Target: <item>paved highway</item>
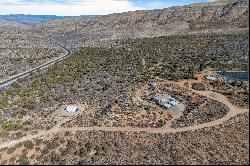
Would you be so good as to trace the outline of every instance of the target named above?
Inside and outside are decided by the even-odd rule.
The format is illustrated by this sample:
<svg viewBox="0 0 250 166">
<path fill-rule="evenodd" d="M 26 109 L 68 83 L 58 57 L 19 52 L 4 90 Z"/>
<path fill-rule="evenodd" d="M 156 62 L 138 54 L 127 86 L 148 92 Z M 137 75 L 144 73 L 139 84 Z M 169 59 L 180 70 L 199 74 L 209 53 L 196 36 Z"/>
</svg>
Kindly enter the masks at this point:
<svg viewBox="0 0 250 166">
<path fill-rule="evenodd" d="M 59 43 L 53 39 L 52 38 L 48 38 L 52 41 L 55 42 L 55 43 L 66 51 L 65 55 L 52 60 L 43 64 L 39 66 L 28 70 L 22 73 L 20 73 L 16 75 L 10 77 L 10 78 L 0 81 L 0 89 L 4 87 L 9 85 L 18 79 L 21 78 L 25 77 L 36 71 L 38 71 L 40 69 L 46 68 L 55 63 L 56 62 L 58 62 L 64 59 L 70 55 L 71 55 L 72 51 Z"/>
</svg>

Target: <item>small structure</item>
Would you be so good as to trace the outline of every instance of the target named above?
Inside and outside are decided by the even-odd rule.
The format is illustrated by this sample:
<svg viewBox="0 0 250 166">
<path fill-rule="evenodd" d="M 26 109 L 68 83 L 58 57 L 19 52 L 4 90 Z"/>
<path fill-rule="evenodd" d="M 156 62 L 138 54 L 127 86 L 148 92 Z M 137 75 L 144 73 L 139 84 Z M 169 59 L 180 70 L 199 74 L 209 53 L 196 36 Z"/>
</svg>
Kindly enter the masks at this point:
<svg viewBox="0 0 250 166">
<path fill-rule="evenodd" d="M 169 95 L 165 94 L 156 94 L 153 98 L 152 96 L 152 100 L 157 104 L 164 108 L 168 109 L 176 106 L 180 104 L 181 103 L 177 100 L 173 98 Z"/>
<path fill-rule="evenodd" d="M 72 105 L 73 106 L 66 106 L 65 110 L 68 112 L 76 112 L 78 110 L 77 107 Z"/>
<path fill-rule="evenodd" d="M 78 103 L 78 104 L 67 105 L 63 105 L 59 107 L 56 111 L 52 113 L 54 115 L 52 116 L 59 117 L 76 117 L 81 115 L 85 112 L 86 104 L 82 104 Z"/>
<path fill-rule="evenodd" d="M 210 81 L 216 81 L 218 79 L 215 77 L 208 76 L 204 78 L 207 80 Z"/>
<path fill-rule="evenodd" d="M 156 94 L 153 98 L 154 102 L 157 104 L 162 104 L 167 102 L 168 98 L 172 97 L 166 94 Z"/>
<path fill-rule="evenodd" d="M 148 82 L 148 86 L 149 85 L 153 87 L 156 87 L 157 85 L 155 80 L 149 80 Z"/>
</svg>

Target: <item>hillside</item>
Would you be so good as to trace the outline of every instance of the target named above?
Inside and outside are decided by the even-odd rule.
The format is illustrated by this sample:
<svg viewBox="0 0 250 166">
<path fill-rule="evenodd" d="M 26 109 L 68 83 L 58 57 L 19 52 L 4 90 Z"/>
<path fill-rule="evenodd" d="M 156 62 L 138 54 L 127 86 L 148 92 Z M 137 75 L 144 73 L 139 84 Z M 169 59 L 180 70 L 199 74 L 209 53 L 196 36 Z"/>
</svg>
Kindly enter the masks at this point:
<svg viewBox="0 0 250 166">
<path fill-rule="evenodd" d="M 48 61 L 61 55 L 63 55 L 64 51 L 54 43 L 49 40 L 44 34 L 36 30 L 29 26 L 19 23 L 14 22 L 12 21 L 0 20 L 0 81 L 11 76 L 22 72 L 42 64 Z"/>
<path fill-rule="evenodd" d="M 151 165 L 155 164 L 164 165 L 185 165 L 200 165 L 204 164 L 209 165 L 229 165 L 227 164 L 245 165 L 249 164 L 249 142 L 247 141 L 249 137 L 249 114 L 244 114 L 231 119 L 222 125 L 211 128 L 205 128 L 199 131 L 191 131 L 179 133 L 159 134 L 151 134 L 142 132 L 138 133 L 116 132 L 95 131 L 91 132 L 80 131 L 59 133 L 55 135 L 50 135 L 46 137 L 24 142 L 19 144 L 12 148 L 6 149 L 2 149 L 2 154 L 0 160 L 2 159 L 2 164 L 48 164 L 65 165 L 63 164 L 78 165 L 124 165 L 129 163 L 139 165 Z"/>
<path fill-rule="evenodd" d="M 49 37 L 61 42 L 67 47 L 73 47 L 74 51 L 61 61 L 55 63 L 47 68 L 39 69 L 26 77 L 20 78 L 5 89 L 0 89 L 0 164 L 28 165 L 32 164 L 75 165 L 99 164 L 110 165 L 142 164 L 153 165 L 159 164 L 178 165 L 217 165 L 224 164 L 249 165 L 249 79 L 227 79 L 218 73 L 225 71 L 231 75 L 240 73 L 244 75 L 249 74 L 249 53 L 248 0 L 225 0 L 210 3 L 201 3 L 158 10 L 129 12 L 104 16 L 94 16 L 90 18 L 66 18 L 59 20 L 54 20 L 31 27 L 21 24 L 8 21 L 0 21 L 0 79 L 7 77 L 50 60 L 60 55 L 62 51 Z"/>
<path fill-rule="evenodd" d="M 38 25 L 37 28 L 41 29 L 48 33 L 52 33 L 56 37 L 67 45 L 76 46 L 84 46 L 103 45 L 104 41 L 125 38 L 150 37 L 167 35 L 172 34 L 180 34 L 201 31 L 203 32 L 221 30 L 223 31 L 241 28 L 248 28 L 248 0 L 231 0 L 229 1 L 220 1 L 209 3 L 204 3 L 172 7 L 160 10 L 140 11 L 121 13 L 95 17 L 84 20 L 82 19 L 70 19 L 51 21 L 50 22 Z"/>
<path fill-rule="evenodd" d="M 179 87 L 175 84 L 181 81 L 197 79 L 196 74 L 205 70 L 247 70 L 248 66 L 247 60 L 248 54 L 247 49 L 249 46 L 247 32 L 241 33 L 218 35 L 202 35 L 172 36 L 140 39 L 123 41 L 118 48 L 83 48 L 76 52 L 70 57 L 64 61 L 57 63 L 42 75 L 37 74 L 18 81 L 7 91 L 2 93 L 2 100 L 0 101 L 1 117 L 0 121 L 3 125 L 1 126 L 0 131 L 4 132 L 8 132 L 7 137 L 3 137 L 2 141 L 16 139 L 18 133 L 24 135 L 28 135 L 32 130 L 37 132 L 50 129 L 56 124 L 68 118 L 55 116 L 55 112 L 64 105 L 77 103 L 79 106 L 83 105 L 87 105 L 87 110 L 80 116 L 74 117 L 63 125 L 68 127 L 93 126 L 109 126 L 111 122 L 115 121 L 114 126 L 154 127 L 158 128 L 167 123 L 171 118 L 168 114 L 164 116 L 160 114 L 158 108 L 147 104 L 147 102 L 141 103 L 136 98 L 142 98 L 142 94 L 149 79 L 161 78 L 165 83 L 158 88 L 163 92 L 170 94 L 176 97 L 186 105 L 185 110 L 189 111 L 188 116 L 194 114 L 193 118 L 197 121 L 211 121 L 225 115 L 223 112 L 223 105 L 199 96 L 199 100 L 193 98 L 192 92 Z M 234 91 L 233 96 L 230 101 L 246 109 L 249 102 L 247 89 L 248 85 L 228 82 L 220 82 L 219 84 L 205 83 L 212 89 L 224 90 L 226 88 L 225 92 Z M 192 112 L 203 102 L 209 102 L 208 106 L 203 115 L 202 111 L 197 113 Z M 4 125 L 9 118 L 12 122 L 9 128 Z M 147 88 L 148 93 L 155 93 L 155 90 Z M 145 61 L 144 67 L 140 62 L 143 57 Z M 136 119 L 142 114 L 146 114 L 140 120 Z M 206 113 L 207 109 L 211 109 L 211 114 Z M 167 82 L 171 80 L 175 82 L 171 84 Z M 12 128 L 16 125 L 20 126 L 20 128 Z M 118 116 L 122 119 L 114 118 Z"/>
<path fill-rule="evenodd" d="M 192 91 L 181 91 L 176 84 L 166 83 L 160 90 L 177 98 L 187 105 L 185 109 L 187 113 L 180 118 L 176 124 L 171 115 L 171 110 L 162 110 L 156 106 L 151 105 L 145 101 L 141 102 L 138 98 L 142 97 L 140 93 L 147 84 L 148 79 L 159 77 L 166 81 L 171 80 L 175 81 L 185 79 L 192 80 L 196 78 L 195 74 L 201 69 L 199 64 L 204 64 L 205 69 L 220 70 L 246 70 L 247 66 L 246 60 L 248 44 L 247 31 L 243 33 L 218 35 L 176 36 L 150 38 L 122 41 L 117 48 L 82 48 L 71 57 L 66 60 L 56 64 L 43 74 L 37 74 L 18 81 L 7 91 L 2 93 L 0 103 L 1 118 L 0 137 L 1 141 L 0 156 L 0 164 L 26 165 L 33 164 L 70 164 L 74 165 L 99 164 L 193 164 L 249 164 L 249 113 L 241 113 L 218 125 L 199 129 L 179 132 L 168 132 L 164 127 L 172 123 L 178 129 L 184 126 L 195 127 L 200 124 L 205 124 L 224 117 L 229 114 L 227 106 L 214 100 L 198 95 L 198 100 L 194 97 Z M 236 98 L 230 99 L 246 107 L 249 103 L 248 98 L 249 92 L 244 91 L 248 85 L 224 83 L 215 86 L 215 88 L 233 91 Z M 70 116 L 57 114 L 69 104 L 76 104 L 81 112 Z M 5 144 L 24 139 L 11 147 L 4 147 Z M 145 59 L 146 63 L 144 70 L 140 63 L 141 56 Z M 152 89 L 148 88 L 149 93 L 155 93 Z M 136 131 L 130 131 L 132 127 Z"/>
</svg>

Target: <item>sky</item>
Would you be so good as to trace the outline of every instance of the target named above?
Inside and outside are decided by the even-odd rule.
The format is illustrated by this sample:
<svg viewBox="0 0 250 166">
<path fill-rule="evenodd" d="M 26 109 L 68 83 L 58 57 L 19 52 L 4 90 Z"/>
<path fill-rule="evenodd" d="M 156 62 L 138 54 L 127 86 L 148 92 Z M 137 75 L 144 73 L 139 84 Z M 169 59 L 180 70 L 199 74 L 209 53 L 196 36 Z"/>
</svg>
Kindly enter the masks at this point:
<svg viewBox="0 0 250 166">
<path fill-rule="evenodd" d="M 0 0 L 0 15 L 11 14 L 23 14 L 46 15 L 53 15 L 68 16 L 91 15 L 101 15 L 131 11 L 140 10 L 155 9 L 159 9 L 168 7 L 172 6 L 189 4 L 199 2 L 208 2 L 213 0 Z"/>
</svg>

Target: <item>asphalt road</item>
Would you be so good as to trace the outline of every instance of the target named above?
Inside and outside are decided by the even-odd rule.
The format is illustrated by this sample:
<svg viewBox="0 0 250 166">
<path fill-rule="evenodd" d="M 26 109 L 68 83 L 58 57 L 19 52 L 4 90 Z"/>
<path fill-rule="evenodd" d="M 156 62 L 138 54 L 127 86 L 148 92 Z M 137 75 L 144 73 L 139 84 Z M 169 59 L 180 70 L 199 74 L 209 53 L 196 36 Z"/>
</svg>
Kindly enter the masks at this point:
<svg viewBox="0 0 250 166">
<path fill-rule="evenodd" d="M 39 66 L 26 71 L 22 73 L 20 73 L 9 78 L 4 80 L 0 81 L 0 88 L 2 88 L 9 85 L 18 79 L 21 78 L 25 77 L 29 75 L 34 72 L 44 68 L 46 68 L 55 63 L 56 62 L 58 62 L 62 60 L 71 55 L 72 51 L 59 43 L 53 39 L 52 38 L 48 38 L 52 41 L 55 42 L 55 43 L 66 51 L 65 55 L 57 58 L 48 62 L 45 63 Z"/>
</svg>

